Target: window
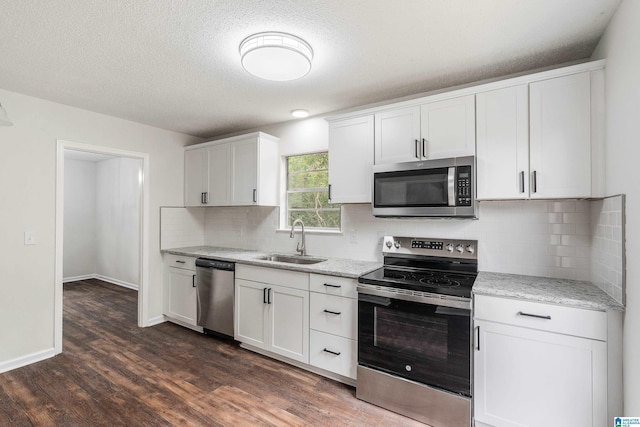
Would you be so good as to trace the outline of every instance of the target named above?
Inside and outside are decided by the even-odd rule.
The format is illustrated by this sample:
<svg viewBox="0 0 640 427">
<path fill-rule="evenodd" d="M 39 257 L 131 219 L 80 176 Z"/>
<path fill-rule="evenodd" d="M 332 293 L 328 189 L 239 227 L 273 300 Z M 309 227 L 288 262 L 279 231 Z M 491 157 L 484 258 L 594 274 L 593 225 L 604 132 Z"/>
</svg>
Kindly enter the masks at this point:
<svg viewBox="0 0 640 427">
<path fill-rule="evenodd" d="M 287 157 L 286 162 L 287 171 L 286 206 L 286 224 L 289 228 L 296 219 L 301 219 L 307 227 L 321 229 L 340 229 L 340 205 L 330 203 L 328 199 L 328 152 L 291 156 Z"/>
</svg>

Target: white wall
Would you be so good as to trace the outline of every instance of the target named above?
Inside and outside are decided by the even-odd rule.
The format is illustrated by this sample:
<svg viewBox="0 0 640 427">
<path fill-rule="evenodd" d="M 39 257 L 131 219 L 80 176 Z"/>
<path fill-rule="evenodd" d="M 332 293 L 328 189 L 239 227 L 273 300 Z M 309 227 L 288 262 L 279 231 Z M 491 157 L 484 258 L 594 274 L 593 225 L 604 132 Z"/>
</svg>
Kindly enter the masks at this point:
<svg viewBox="0 0 640 427">
<path fill-rule="evenodd" d="M 640 229 L 640 193 L 638 171 L 638 161 L 640 154 L 640 0 L 623 0 L 620 6 L 609 25 L 593 56 L 596 59 L 607 58 L 605 83 L 606 99 L 606 188 L 607 194 L 626 194 L 626 243 L 627 265 L 626 300 L 627 304 L 624 321 L 624 343 L 623 358 L 624 380 L 624 415 L 637 416 L 640 412 L 640 309 Z"/>
<path fill-rule="evenodd" d="M 122 158 L 115 158 L 98 162 L 96 166 L 96 238 L 97 248 L 95 273 L 105 278 L 124 283 L 133 287 L 139 287 L 141 184 L 140 177 L 142 166 L 142 161 L 138 159 Z"/>
<path fill-rule="evenodd" d="M 162 315 L 162 258 L 159 248 L 159 208 L 163 205 L 181 205 L 183 201 L 183 146 L 200 140 L 193 137 L 67 106 L 16 93 L 0 90 L 0 99 L 15 126 L 0 128 L 0 145 L 4 148 L 0 159 L 0 286 L 0 360 L 0 371 L 18 365 L 23 361 L 54 348 L 55 191 L 56 175 L 56 143 L 58 139 L 145 153 L 149 154 L 150 172 L 148 178 L 150 187 L 149 258 L 149 318 Z M 37 244 L 29 247 L 23 244 L 25 230 L 35 231 Z"/>
<path fill-rule="evenodd" d="M 65 159 L 65 182 L 64 190 L 65 194 L 64 217 L 64 260 L 63 277 L 68 278 L 85 276 L 94 274 L 96 270 L 96 191 L 96 162 Z"/>
</svg>

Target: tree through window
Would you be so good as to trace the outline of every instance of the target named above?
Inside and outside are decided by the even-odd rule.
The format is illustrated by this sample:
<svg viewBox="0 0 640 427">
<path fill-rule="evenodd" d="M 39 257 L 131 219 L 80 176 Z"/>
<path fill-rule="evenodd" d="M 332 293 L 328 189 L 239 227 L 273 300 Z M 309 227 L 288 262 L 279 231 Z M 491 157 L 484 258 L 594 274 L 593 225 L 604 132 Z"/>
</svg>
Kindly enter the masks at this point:
<svg viewBox="0 0 640 427">
<path fill-rule="evenodd" d="M 306 226 L 311 228 L 340 229 L 340 205 L 330 203 L 328 199 L 328 152 L 292 156 L 287 157 L 287 198 L 286 202 L 287 216 L 287 226 L 290 226 L 298 218 L 302 220 Z"/>
</svg>

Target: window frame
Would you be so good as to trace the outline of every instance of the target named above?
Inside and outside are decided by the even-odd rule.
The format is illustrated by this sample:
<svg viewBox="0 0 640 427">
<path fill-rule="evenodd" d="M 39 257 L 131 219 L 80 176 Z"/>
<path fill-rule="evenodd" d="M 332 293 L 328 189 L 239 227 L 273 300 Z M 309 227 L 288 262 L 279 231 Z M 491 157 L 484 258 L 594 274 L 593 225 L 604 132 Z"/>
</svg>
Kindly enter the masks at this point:
<svg viewBox="0 0 640 427">
<path fill-rule="evenodd" d="M 280 230 L 288 231 L 292 228 L 289 223 L 289 211 L 315 211 L 315 209 L 294 208 L 290 209 L 288 205 L 288 198 L 289 194 L 298 193 L 313 193 L 322 192 L 328 195 L 329 191 L 329 184 L 325 187 L 312 187 L 301 189 L 295 189 L 291 190 L 288 188 L 289 178 L 289 158 L 317 154 L 328 154 L 328 150 L 318 150 L 320 151 L 294 153 L 283 155 L 281 161 L 281 187 L 280 220 Z M 319 211 L 326 211 L 339 212 L 340 227 L 318 227 L 305 224 L 305 231 L 321 233 L 342 233 L 342 204 L 333 204 L 337 206 L 333 208 L 320 208 Z M 329 168 L 327 167 L 326 172 L 328 177 Z M 321 172 L 324 170 L 314 170 L 313 172 L 317 171 Z"/>
</svg>

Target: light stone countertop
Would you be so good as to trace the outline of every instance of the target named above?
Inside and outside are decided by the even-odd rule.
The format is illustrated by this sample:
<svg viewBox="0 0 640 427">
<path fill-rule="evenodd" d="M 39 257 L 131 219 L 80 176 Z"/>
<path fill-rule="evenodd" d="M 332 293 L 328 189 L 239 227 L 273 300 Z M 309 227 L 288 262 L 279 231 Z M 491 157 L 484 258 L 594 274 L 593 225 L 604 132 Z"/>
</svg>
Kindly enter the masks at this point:
<svg viewBox="0 0 640 427">
<path fill-rule="evenodd" d="M 169 249 L 162 251 L 171 254 L 198 257 L 205 257 L 244 264 L 304 272 L 351 278 L 355 278 L 381 267 L 383 263 L 379 262 L 364 261 L 336 258 L 309 256 L 309 258 L 321 258 L 327 260 L 314 264 L 296 264 L 262 260 L 258 259 L 273 253 L 249 250 L 207 246 L 195 246 Z"/>
<path fill-rule="evenodd" d="M 601 311 L 614 310 L 623 311 L 624 307 L 596 286 L 590 282 L 571 280 L 487 272 L 479 272 L 473 287 L 473 294 L 521 299 L 536 302 L 549 303 Z"/>
</svg>

